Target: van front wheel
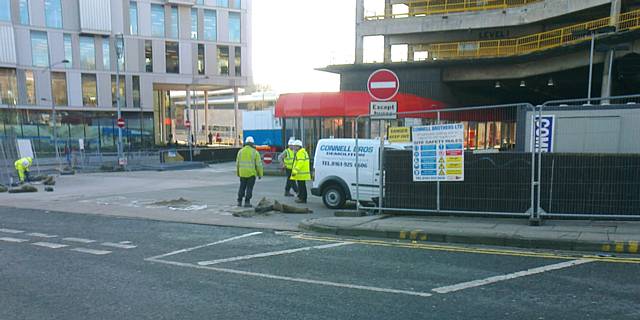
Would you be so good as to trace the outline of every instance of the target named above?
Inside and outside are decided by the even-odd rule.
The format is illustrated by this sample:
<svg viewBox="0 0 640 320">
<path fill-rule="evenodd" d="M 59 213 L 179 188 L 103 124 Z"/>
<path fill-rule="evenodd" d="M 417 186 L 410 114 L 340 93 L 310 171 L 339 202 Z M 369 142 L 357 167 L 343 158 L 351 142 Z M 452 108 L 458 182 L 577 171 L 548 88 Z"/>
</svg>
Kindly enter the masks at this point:
<svg viewBox="0 0 640 320">
<path fill-rule="evenodd" d="M 323 190 L 322 195 L 323 202 L 327 208 L 332 209 L 338 209 L 343 207 L 346 201 L 345 193 L 341 187 L 336 185 L 332 185 L 327 187 Z"/>
</svg>

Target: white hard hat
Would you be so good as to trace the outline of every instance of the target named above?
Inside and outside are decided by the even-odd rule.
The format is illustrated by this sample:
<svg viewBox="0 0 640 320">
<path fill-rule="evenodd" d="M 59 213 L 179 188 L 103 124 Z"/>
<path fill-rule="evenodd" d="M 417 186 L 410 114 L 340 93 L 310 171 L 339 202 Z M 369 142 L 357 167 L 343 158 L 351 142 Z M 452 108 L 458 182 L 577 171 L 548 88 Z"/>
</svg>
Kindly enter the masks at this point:
<svg viewBox="0 0 640 320">
<path fill-rule="evenodd" d="M 288 144 L 289 145 L 295 145 L 295 141 L 296 141 L 293 137 L 289 139 Z"/>
<path fill-rule="evenodd" d="M 302 147 L 303 145 L 302 141 L 300 140 L 295 140 L 294 143 L 295 147 L 296 146 Z"/>
<path fill-rule="evenodd" d="M 254 138 L 252 136 L 248 136 L 245 141 L 245 143 L 255 143 L 254 140 Z"/>
</svg>

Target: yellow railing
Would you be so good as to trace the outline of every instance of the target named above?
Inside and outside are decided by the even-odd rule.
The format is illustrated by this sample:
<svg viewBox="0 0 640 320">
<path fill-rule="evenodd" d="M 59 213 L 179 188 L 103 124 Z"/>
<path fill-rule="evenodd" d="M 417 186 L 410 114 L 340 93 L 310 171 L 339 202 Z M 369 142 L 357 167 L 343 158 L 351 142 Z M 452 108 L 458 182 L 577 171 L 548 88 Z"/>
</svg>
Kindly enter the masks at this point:
<svg viewBox="0 0 640 320">
<path fill-rule="evenodd" d="M 408 7 L 408 13 L 389 13 L 382 15 L 375 15 L 365 16 L 365 20 L 379 20 L 389 18 L 405 18 L 409 17 L 433 15 L 475 11 L 504 9 L 512 7 L 524 6 L 533 3 L 544 1 L 545 0 L 409 0 L 403 3 Z"/>
<path fill-rule="evenodd" d="M 591 38 L 587 35 L 577 35 L 573 32 L 585 30 L 596 30 L 611 25 L 611 18 L 607 17 L 587 22 L 569 26 L 540 33 L 517 38 L 496 40 L 458 42 L 423 45 L 414 47 L 414 51 L 428 51 L 429 60 L 496 57 L 501 57 L 521 55 L 589 40 Z M 636 29 L 640 28 L 640 10 L 636 10 L 619 15 L 617 23 L 617 31 L 623 31 Z"/>
</svg>

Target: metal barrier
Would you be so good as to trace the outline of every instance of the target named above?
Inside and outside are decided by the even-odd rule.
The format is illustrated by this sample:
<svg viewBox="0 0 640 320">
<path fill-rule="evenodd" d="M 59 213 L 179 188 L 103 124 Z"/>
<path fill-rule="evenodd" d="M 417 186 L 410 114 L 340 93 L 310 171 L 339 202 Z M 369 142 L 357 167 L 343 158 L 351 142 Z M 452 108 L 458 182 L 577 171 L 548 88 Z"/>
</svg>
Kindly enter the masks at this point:
<svg viewBox="0 0 640 320">
<path fill-rule="evenodd" d="M 379 20 L 389 18 L 405 18 L 409 17 L 442 14 L 479 11 L 504 9 L 523 6 L 533 3 L 544 1 L 545 0 L 411 0 L 402 2 L 409 8 L 407 13 L 376 15 L 365 16 L 365 20 Z"/>
<path fill-rule="evenodd" d="M 607 17 L 574 25 L 535 34 L 511 39 L 476 41 L 469 41 L 420 45 L 415 47 L 415 51 L 427 51 L 430 59 L 436 60 L 441 59 L 463 59 L 470 58 L 503 57 L 527 54 L 576 43 L 590 40 L 589 33 L 578 34 L 579 31 L 594 31 L 611 25 L 611 17 Z M 617 32 L 633 30 L 640 27 L 640 10 L 635 10 L 618 15 Z"/>
<path fill-rule="evenodd" d="M 416 153 L 415 146 L 408 150 L 392 150 L 391 145 L 381 143 L 379 160 L 377 178 L 373 178 L 377 199 L 373 199 L 376 206 L 367 205 L 363 195 L 371 193 L 373 189 L 364 190 L 365 186 L 371 185 L 371 178 L 362 179 L 361 169 L 360 152 L 356 152 L 356 168 L 355 197 L 358 209 L 397 212 L 464 214 L 528 217 L 534 221 L 539 219 L 535 199 L 539 182 L 538 177 L 535 173 L 536 153 L 511 151 L 504 153 L 493 153 L 491 149 L 478 149 L 478 143 L 470 144 L 471 130 L 459 128 L 465 137 L 453 142 L 458 148 L 455 152 L 451 149 L 451 155 L 464 162 L 463 173 L 457 177 L 465 177 L 462 181 L 447 181 L 448 177 L 437 170 L 445 169 L 443 160 L 448 153 L 443 144 L 423 152 L 418 150 L 429 162 L 413 157 Z M 515 121 L 519 114 L 536 111 L 532 104 L 523 103 L 510 105 L 467 107 L 418 112 L 406 112 L 398 113 L 398 117 L 417 119 L 423 125 L 442 125 L 451 124 L 458 125 L 464 121 L 488 121 L 495 124 L 491 130 L 497 130 L 499 123 Z M 433 182 L 414 182 L 415 172 L 423 172 L 436 170 Z M 378 120 L 379 141 L 383 141 L 389 124 L 392 120 Z M 505 167 L 511 165 L 510 176 L 503 176 Z M 502 138 L 499 138 L 490 145 L 501 147 Z M 491 136 L 494 140 L 496 135 L 488 135 L 485 127 L 482 140 Z M 486 179 L 486 172 L 496 175 L 491 181 Z M 355 150 L 359 150 L 360 140 L 356 138 Z M 371 118 L 368 114 L 357 118 Z M 391 157 L 391 161 L 387 161 L 386 157 Z M 493 192 L 492 196 L 488 196 L 488 192 Z M 511 145 L 503 148 L 510 149 Z"/>
</svg>

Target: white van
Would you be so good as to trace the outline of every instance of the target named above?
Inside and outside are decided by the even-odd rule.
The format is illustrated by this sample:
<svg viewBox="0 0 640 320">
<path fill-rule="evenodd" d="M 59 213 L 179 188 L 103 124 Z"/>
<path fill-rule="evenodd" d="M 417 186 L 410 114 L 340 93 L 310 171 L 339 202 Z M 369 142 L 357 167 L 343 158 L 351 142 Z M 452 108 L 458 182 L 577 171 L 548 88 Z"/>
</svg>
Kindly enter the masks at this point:
<svg viewBox="0 0 640 320">
<path fill-rule="evenodd" d="M 379 180 L 380 176 L 379 167 L 379 154 L 380 144 L 379 140 L 369 139 L 358 139 L 359 187 L 359 194 L 356 190 L 356 139 L 320 139 L 317 145 L 314 160 L 314 168 L 315 176 L 311 193 L 315 196 L 321 196 L 326 207 L 333 209 L 342 208 L 347 200 L 370 201 L 379 196 Z M 385 148 L 404 149 L 403 145 L 385 143 Z"/>
</svg>

